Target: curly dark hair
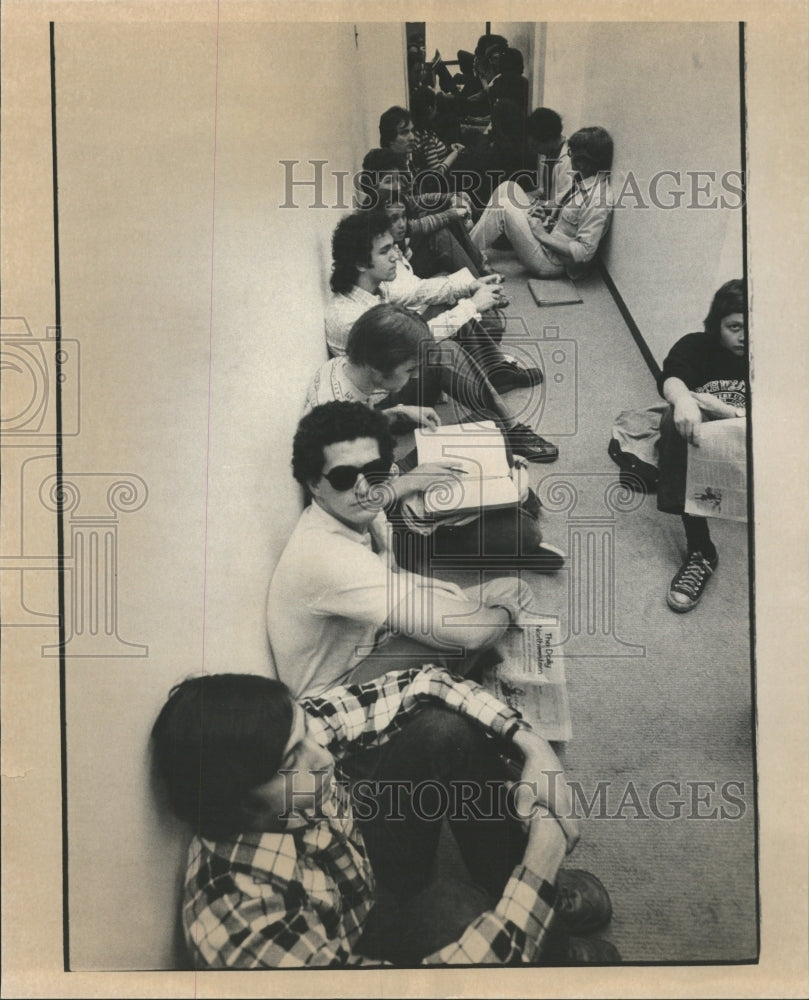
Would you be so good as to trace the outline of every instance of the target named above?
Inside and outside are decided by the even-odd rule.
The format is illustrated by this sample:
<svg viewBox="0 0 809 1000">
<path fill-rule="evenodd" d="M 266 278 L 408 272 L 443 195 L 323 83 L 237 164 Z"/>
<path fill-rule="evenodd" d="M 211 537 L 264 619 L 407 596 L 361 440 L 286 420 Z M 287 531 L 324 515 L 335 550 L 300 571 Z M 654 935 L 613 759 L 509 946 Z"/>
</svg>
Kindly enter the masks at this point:
<svg viewBox="0 0 809 1000">
<path fill-rule="evenodd" d="M 187 679 L 173 688 L 152 729 L 153 759 L 157 774 L 162 781 L 171 809 L 203 836 L 218 839 L 244 832 L 244 798 L 250 790 L 272 779 L 281 765 L 284 750 L 292 729 L 293 701 L 290 692 L 282 682 L 257 675 L 228 673 L 208 674 Z"/>
<path fill-rule="evenodd" d="M 293 442 L 292 468 L 294 477 L 304 487 L 320 479 L 325 461 L 322 449 L 331 444 L 363 438 L 372 438 L 377 441 L 381 458 L 392 464 L 394 451 L 394 439 L 385 415 L 358 402 L 333 401 L 317 406 L 304 416 L 299 423 Z"/>
<path fill-rule="evenodd" d="M 714 295 L 708 314 L 704 321 L 705 331 L 715 336 L 719 336 L 720 323 L 726 316 L 736 313 L 747 315 L 747 292 L 745 279 L 732 279 L 722 285 Z"/>
<path fill-rule="evenodd" d="M 359 275 L 359 266 L 369 266 L 374 239 L 390 231 L 390 223 L 383 209 L 376 209 L 372 211 L 359 210 L 343 218 L 336 227 L 332 239 L 332 273 L 330 279 L 331 290 L 338 294 L 346 294 L 356 285 Z"/>
<path fill-rule="evenodd" d="M 408 109 L 398 106 L 393 106 L 385 111 L 380 117 L 379 124 L 380 146 L 385 147 L 389 146 L 396 138 L 397 130 L 400 125 L 412 122 L 412 116 Z"/>
</svg>

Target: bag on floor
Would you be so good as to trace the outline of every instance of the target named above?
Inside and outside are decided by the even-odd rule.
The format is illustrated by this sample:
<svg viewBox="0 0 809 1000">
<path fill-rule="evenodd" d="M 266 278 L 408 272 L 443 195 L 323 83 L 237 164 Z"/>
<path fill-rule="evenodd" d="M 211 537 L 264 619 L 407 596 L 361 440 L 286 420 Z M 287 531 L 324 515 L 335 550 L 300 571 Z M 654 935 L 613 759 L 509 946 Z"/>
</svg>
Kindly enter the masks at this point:
<svg viewBox="0 0 809 1000">
<path fill-rule="evenodd" d="M 668 408 L 668 403 L 662 402 L 643 410 L 627 410 L 620 413 L 614 423 L 607 452 L 620 469 L 619 481 L 628 488 L 642 492 L 653 492 L 657 489 L 658 477 L 658 446 L 660 435 L 659 427 L 663 415 Z"/>
</svg>

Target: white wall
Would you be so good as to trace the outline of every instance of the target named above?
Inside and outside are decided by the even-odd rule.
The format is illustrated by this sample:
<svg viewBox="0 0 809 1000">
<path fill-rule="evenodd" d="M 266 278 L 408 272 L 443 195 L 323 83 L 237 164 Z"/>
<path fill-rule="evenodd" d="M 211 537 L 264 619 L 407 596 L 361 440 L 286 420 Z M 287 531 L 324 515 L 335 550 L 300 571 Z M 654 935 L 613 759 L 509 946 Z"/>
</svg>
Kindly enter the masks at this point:
<svg viewBox="0 0 809 1000">
<path fill-rule="evenodd" d="M 606 127 L 615 141 L 614 188 L 619 194 L 631 169 L 650 208 L 637 208 L 638 199 L 627 193 L 622 210 L 617 208 L 603 254 L 604 262 L 659 364 L 674 341 L 688 331 L 700 329 L 714 291 L 723 281 L 742 275 L 742 199 L 713 182 L 706 193 L 693 195 L 689 172 L 712 171 L 718 179 L 732 171 L 735 186 L 741 165 L 739 48 L 737 23 L 626 23 L 552 24 L 547 26 L 544 104 L 561 112 L 568 136 L 580 126 L 598 124 Z M 681 180 L 664 179 L 659 186 L 659 200 L 667 205 L 675 188 L 684 192 L 679 209 L 655 208 L 648 193 L 651 179 L 664 169 L 681 173 Z M 723 198 L 730 207 L 698 207 Z"/>
<path fill-rule="evenodd" d="M 172 935 L 183 832 L 154 807 L 148 773 L 147 732 L 171 685 L 194 671 L 270 671 L 264 620 L 264 598 L 272 569 L 301 507 L 289 468 L 291 442 L 307 381 L 326 356 L 322 325 L 330 233 L 345 208 L 310 209 L 311 188 L 294 189 L 299 208 L 280 209 L 286 197 L 282 159 L 303 161 L 295 176 L 312 177 L 308 159 L 327 159 L 324 199 L 330 205 L 337 195 L 331 169 L 354 171 L 376 138 L 378 113 L 405 98 L 404 25 L 361 24 L 356 42 L 353 24 L 221 24 L 217 45 L 216 24 L 56 24 L 56 46 L 63 316 L 64 334 L 82 342 L 85 419 L 81 435 L 65 445 L 65 472 L 137 474 L 149 489 L 142 509 L 119 516 L 118 557 L 120 637 L 148 646 L 148 657 L 67 660 L 68 787 L 71 966 L 76 969 L 161 967 L 174 963 Z"/>
</svg>

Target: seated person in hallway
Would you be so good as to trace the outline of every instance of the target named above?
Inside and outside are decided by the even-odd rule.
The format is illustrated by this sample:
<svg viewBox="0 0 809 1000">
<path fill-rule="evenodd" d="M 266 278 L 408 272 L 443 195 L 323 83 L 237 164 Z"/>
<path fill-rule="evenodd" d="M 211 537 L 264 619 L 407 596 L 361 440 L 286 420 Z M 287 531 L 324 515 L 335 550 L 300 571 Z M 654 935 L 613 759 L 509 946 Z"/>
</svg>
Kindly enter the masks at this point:
<svg viewBox="0 0 809 1000">
<path fill-rule="evenodd" d="M 460 154 L 453 167 L 453 176 L 458 187 L 469 194 L 475 211 L 478 215 L 491 197 L 493 189 L 521 170 L 525 159 L 524 142 L 525 120 L 524 112 L 512 100 L 500 99 L 494 105 L 491 118 L 491 130 L 477 146 Z"/>
<path fill-rule="evenodd" d="M 671 407 L 661 420 L 659 450 L 658 510 L 681 515 L 686 537 L 687 558 L 671 581 L 666 602 L 676 612 L 687 612 L 695 608 L 718 564 L 718 555 L 710 535 L 707 518 L 684 513 L 688 442 L 698 446 L 702 421 L 745 416 L 748 375 L 746 344 L 747 307 L 746 286 L 743 280 L 736 279 L 723 284 L 716 293 L 704 323 L 704 331 L 688 334 L 674 345 L 665 360 L 659 382 L 659 390 Z"/>
<path fill-rule="evenodd" d="M 614 946 L 591 934 L 609 921 L 612 910 L 608 892 L 590 872 L 559 867 L 580 838 L 569 785 L 553 749 L 505 705 L 475 685 L 432 666 L 423 672 L 391 673 L 364 687 L 339 687 L 318 698 L 298 701 L 281 682 L 250 674 L 202 674 L 174 686 L 151 731 L 155 768 L 173 811 L 193 829 L 184 880 L 182 922 L 189 955 L 195 969 L 262 969 L 399 964 L 572 964 L 620 962 Z M 470 875 L 430 881 L 445 816 Z M 506 768 L 500 753 L 522 762 L 522 780 L 516 793 L 508 791 Z M 421 794 L 428 782 L 434 795 Z"/>
<path fill-rule="evenodd" d="M 467 195 L 457 196 L 443 192 L 436 193 L 430 186 L 436 175 L 427 175 L 431 182 L 423 185 L 427 190 L 422 192 L 420 179 L 416 181 L 415 196 L 413 176 L 404 166 L 402 155 L 389 148 L 369 150 L 363 161 L 363 168 L 358 178 L 358 203 L 363 207 L 377 207 L 381 201 L 381 189 L 395 190 L 407 206 L 408 230 L 413 252 L 413 268 L 420 277 L 430 277 L 442 272 L 453 272 L 466 266 L 475 277 L 491 273 L 485 254 L 480 252 L 470 240 L 468 230 L 471 226 L 471 204 Z"/>
<path fill-rule="evenodd" d="M 522 607 L 531 609 L 533 596 L 521 581 L 507 577 L 463 590 L 449 583 L 408 573 L 396 566 L 383 507 L 393 496 L 388 484 L 393 470 L 394 441 L 386 417 L 360 403 L 334 402 L 318 406 L 301 419 L 293 443 L 293 475 L 313 501 L 303 511 L 277 565 L 270 584 L 267 607 L 268 636 L 278 674 L 296 696 L 321 693 L 336 684 L 370 679 L 391 669 L 448 659 L 456 671 L 466 674 L 480 662 L 476 652 L 496 644 Z"/>
<path fill-rule="evenodd" d="M 403 304 L 422 315 L 430 324 L 436 340 L 444 339 L 453 325 L 441 318 L 453 316 L 446 308 L 457 305 L 460 299 L 472 297 L 484 286 L 488 286 L 494 299 L 494 305 L 472 322 L 466 323 L 451 335 L 474 357 L 500 391 L 539 384 L 542 380 L 542 372 L 537 368 L 526 369 L 505 358 L 499 349 L 506 322 L 500 311 L 510 304 L 504 293 L 502 274 L 492 273 L 476 279 L 466 266 L 457 271 L 428 278 L 420 278 L 413 269 L 405 203 L 401 201 L 398 191 L 383 189 L 378 194 L 388 220 L 392 237 L 399 252 L 395 276 L 386 289 L 389 301 Z"/>
<path fill-rule="evenodd" d="M 517 48 L 509 47 L 500 57 L 499 67 L 500 73 L 493 77 L 489 84 L 488 95 L 493 110 L 497 102 L 501 100 L 509 100 L 517 106 L 523 123 L 528 112 L 529 83 L 524 74 L 524 59 L 522 53 Z"/>
<path fill-rule="evenodd" d="M 532 199 L 542 202 L 548 210 L 558 202 L 559 198 L 569 186 L 569 161 L 564 148 L 567 140 L 563 133 L 562 119 L 556 111 L 540 106 L 529 115 L 526 124 L 527 160 L 526 171 L 518 180 L 521 186 L 532 195 Z"/>
<path fill-rule="evenodd" d="M 386 512 L 394 531 L 393 546 L 398 565 L 429 576 L 432 556 L 463 556 L 464 563 L 486 562 L 489 557 L 507 557 L 507 566 L 546 572 L 558 570 L 564 565 L 564 555 L 554 546 L 543 545 L 539 521 L 540 503 L 527 482 L 527 463 L 507 453 L 521 502 L 507 507 L 488 509 L 476 514 L 466 513 L 438 522 L 425 511 L 424 490 L 444 480 L 451 489 L 459 480 L 451 463 L 418 465 L 415 451 L 396 463 L 400 474 L 389 480 L 391 499 Z M 348 338 L 347 355 L 327 361 L 316 374 L 307 393 L 305 412 L 334 400 L 356 401 L 380 410 L 388 419 L 393 434 L 408 432 L 414 424 L 427 428 L 439 426 L 441 420 L 432 408 L 396 404 L 402 391 L 418 373 L 420 356 L 442 350 L 434 345 L 425 321 L 402 307 L 381 303 L 362 315 L 354 324 Z"/>
<path fill-rule="evenodd" d="M 498 187 L 470 234 L 472 242 L 483 251 L 502 235 L 507 237 L 523 265 L 537 278 L 553 278 L 568 274 L 572 279 L 587 273 L 610 222 L 613 200 L 609 179 L 614 146 L 609 135 L 602 127 L 593 126 L 577 130 L 568 141 L 573 182 L 550 209 L 528 198 L 516 182 L 510 181 Z"/>
<path fill-rule="evenodd" d="M 429 325 L 433 335 L 441 338 L 453 370 L 453 379 L 461 374 L 467 386 L 474 387 L 474 393 L 463 401 L 476 414 L 495 414 L 506 429 L 509 445 L 514 452 L 533 461 L 554 461 L 558 456 L 558 449 L 512 417 L 487 373 L 470 353 L 481 353 L 492 369 L 499 368 L 496 379 L 503 391 L 536 382 L 537 371 L 508 364 L 484 330 L 468 329 L 471 321 L 480 317 L 476 305 L 494 304 L 493 284 L 482 284 L 470 298 L 463 299 L 452 309 L 433 319 Z M 348 335 L 355 321 L 371 307 L 390 298 L 390 284 L 396 275 L 400 254 L 394 243 L 386 215 L 380 212 L 360 211 L 342 219 L 335 230 L 332 243 L 333 269 L 330 281 L 333 294 L 325 316 L 326 339 L 331 353 L 337 355 L 344 353 Z M 421 394 L 421 403 L 431 405 L 437 400 Z"/>
<path fill-rule="evenodd" d="M 437 119 L 436 93 L 428 87 L 420 87 L 411 94 L 410 107 L 414 129 L 414 146 L 412 152 L 413 169 L 418 173 L 428 171 L 445 178 L 449 176 L 450 171 L 464 147 L 462 143 L 451 143 L 449 148 L 435 130 Z"/>
</svg>

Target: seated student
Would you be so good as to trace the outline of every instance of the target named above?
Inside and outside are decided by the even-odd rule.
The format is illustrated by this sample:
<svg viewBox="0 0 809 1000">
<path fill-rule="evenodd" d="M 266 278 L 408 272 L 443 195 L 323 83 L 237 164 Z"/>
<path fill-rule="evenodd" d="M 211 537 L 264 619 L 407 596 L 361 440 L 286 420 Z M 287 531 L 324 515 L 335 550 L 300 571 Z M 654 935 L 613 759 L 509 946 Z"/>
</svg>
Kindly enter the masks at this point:
<svg viewBox="0 0 809 1000">
<path fill-rule="evenodd" d="M 543 545 L 539 519 L 540 504 L 525 478 L 528 464 L 507 454 L 521 502 L 508 507 L 484 510 L 477 515 L 466 513 L 438 523 L 425 511 L 424 490 L 444 480 L 450 489 L 459 482 L 451 463 L 417 465 L 415 451 L 396 463 L 401 474 L 389 481 L 390 503 L 386 512 L 394 530 L 394 549 L 398 565 L 429 576 L 432 557 L 463 555 L 464 563 L 507 556 L 505 565 L 545 572 L 559 570 L 564 564 L 564 556 L 556 547 Z M 305 411 L 334 400 L 356 401 L 380 410 L 388 418 L 392 434 L 408 432 L 414 425 L 435 429 L 441 422 L 433 408 L 398 404 L 402 390 L 418 375 L 420 356 L 442 350 L 434 345 L 424 320 L 399 306 L 384 303 L 373 307 L 355 322 L 349 335 L 346 355 L 326 362 L 314 377 L 306 396 Z M 451 386 L 461 401 L 464 393 Z"/>
<path fill-rule="evenodd" d="M 528 109 L 529 83 L 524 75 L 524 61 L 522 53 L 517 48 L 509 47 L 500 57 L 499 68 L 500 72 L 490 80 L 488 88 L 489 99 L 492 107 L 500 100 L 509 100 L 517 106 L 524 122 Z"/>
<path fill-rule="evenodd" d="M 355 321 L 371 307 L 390 298 L 390 285 L 396 274 L 400 254 L 394 243 L 387 219 L 383 213 L 360 211 L 344 218 L 336 227 L 332 242 L 333 268 L 330 282 L 333 294 L 325 316 L 326 339 L 331 353 L 337 355 L 344 353 L 349 333 Z M 509 445 L 514 452 L 533 461 L 554 461 L 558 456 L 558 449 L 512 417 L 487 374 L 463 346 L 446 337 L 461 332 L 465 323 L 479 316 L 478 305 L 488 308 L 495 300 L 491 284 L 484 284 L 469 298 L 461 300 L 456 307 L 430 322 L 431 332 L 442 340 L 455 373 L 462 371 L 475 390 L 466 404 L 476 412 L 495 413 L 506 429 Z M 491 341 L 487 341 L 481 332 L 474 331 L 465 337 L 468 347 L 474 352 L 480 345 L 493 364 L 499 364 L 498 382 L 504 389 L 526 384 L 537 377 L 535 371 L 525 369 L 515 372 L 512 366 L 503 367 L 505 360 Z M 432 405 L 436 398 L 422 397 L 424 405 Z"/>
<path fill-rule="evenodd" d="M 512 361 L 507 361 L 498 348 L 505 328 L 505 320 L 500 311 L 510 304 L 502 288 L 503 276 L 494 272 L 476 279 L 467 267 L 427 278 L 417 276 L 412 264 L 413 253 L 410 245 L 406 207 L 397 191 L 380 190 L 379 197 L 390 225 L 390 231 L 399 254 L 395 276 L 387 285 L 386 296 L 390 301 L 403 304 L 426 318 L 437 340 L 443 339 L 454 327 L 446 306 L 456 306 L 462 299 L 471 297 L 484 286 L 488 286 L 493 296 L 493 306 L 474 321 L 466 323 L 450 335 L 475 357 L 500 391 L 538 384 L 543 380 L 540 369 L 524 369 Z"/>
<path fill-rule="evenodd" d="M 745 416 L 748 374 L 746 347 L 747 302 L 745 282 L 739 278 L 723 284 L 715 294 L 702 332 L 688 334 L 674 345 L 665 360 L 658 385 L 661 394 L 671 406 L 661 421 L 659 451 L 658 510 L 681 515 L 686 535 L 687 558 L 671 581 L 666 602 L 674 612 L 687 612 L 695 608 L 718 564 L 718 555 L 710 535 L 707 519 L 684 512 L 688 442 L 698 446 L 702 421 Z"/>
<path fill-rule="evenodd" d="M 458 186 L 469 194 L 475 211 L 479 214 L 491 197 L 493 189 L 521 170 L 525 161 L 524 140 L 525 120 L 524 113 L 512 100 L 500 99 L 493 106 L 490 131 L 485 137 L 483 142 L 459 155 L 455 162 L 452 173 Z"/>
<path fill-rule="evenodd" d="M 573 182 L 549 210 L 528 198 L 516 182 L 511 181 L 499 186 L 470 234 L 471 241 L 483 251 L 502 235 L 507 237 L 523 265 L 538 278 L 560 277 L 565 273 L 574 278 L 585 274 L 594 259 L 610 221 L 613 201 L 609 180 L 613 151 L 612 139 L 602 127 L 594 126 L 578 130 L 568 141 Z"/>
<path fill-rule="evenodd" d="M 570 789 L 554 750 L 510 709 L 477 686 L 434 667 L 421 672 L 391 673 L 364 687 L 337 687 L 323 697 L 297 702 L 283 683 L 252 674 L 202 674 L 174 686 L 151 731 L 155 768 L 173 811 L 193 829 L 184 880 L 182 922 L 189 954 L 196 969 L 334 968 L 390 962 L 400 965 L 613 963 L 621 960 L 613 945 L 589 934 L 608 923 L 612 910 L 608 893 L 597 877 L 579 869 L 559 869 L 579 838 Z M 470 880 L 443 878 L 440 892 L 430 878 L 445 816 L 470 873 Z M 505 767 L 498 751 L 524 761 L 517 794 L 507 792 Z"/>
<path fill-rule="evenodd" d="M 339 683 L 371 679 L 393 668 L 449 659 L 457 673 L 469 673 L 477 664 L 477 651 L 487 649 L 500 639 L 521 608 L 532 609 L 533 595 L 521 581 L 506 577 L 463 590 L 453 584 L 412 574 L 397 567 L 390 545 L 390 532 L 382 506 L 392 497 L 388 484 L 393 471 L 394 442 L 385 416 L 357 402 L 333 402 L 316 407 L 301 419 L 293 443 L 293 475 L 313 500 L 303 511 L 281 556 L 270 583 L 267 605 L 267 628 L 277 673 L 295 695 L 320 693 Z"/>
<path fill-rule="evenodd" d="M 534 199 L 542 202 L 549 208 L 557 203 L 559 198 L 570 185 L 569 174 L 569 160 L 562 150 L 567 140 L 563 133 L 562 119 L 556 111 L 541 107 L 534 110 L 527 118 L 526 127 L 527 158 L 526 171 L 517 180 L 524 189 L 532 193 Z"/>
<path fill-rule="evenodd" d="M 412 194 L 412 176 L 404 169 L 401 155 L 389 149 L 379 148 L 368 152 L 363 161 L 363 168 L 358 178 L 361 206 L 374 208 L 379 205 L 386 193 L 394 192 L 406 205 L 409 236 L 413 253 L 412 262 L 415 273 L 420 277 L 427 278 L 443 272 L 454 272 L 466 266 L 475 278 L 492 273 L 485 255 L 471 243 L 465 222 L 470 216 L 468 197 L 465 203 L 441 196 L 438 201 L 430 194 L 424 196 L 434 204 L 426 206 Z"/>
<path fill-rule="evenodd" d="M 416 173 L 430 172 L 446 178 L 459 155 L 465 149 L 461 143 L 453 143 L 448 147 L 436 132 L 435 126 L 438 121 L 436 95 L 430 87 L 421 87 L 412 92 L 410 100 L 410 108 L 414 129 L 414 146 L 412 152 L 412 160 L 413 168 Z"/>
</svg>

